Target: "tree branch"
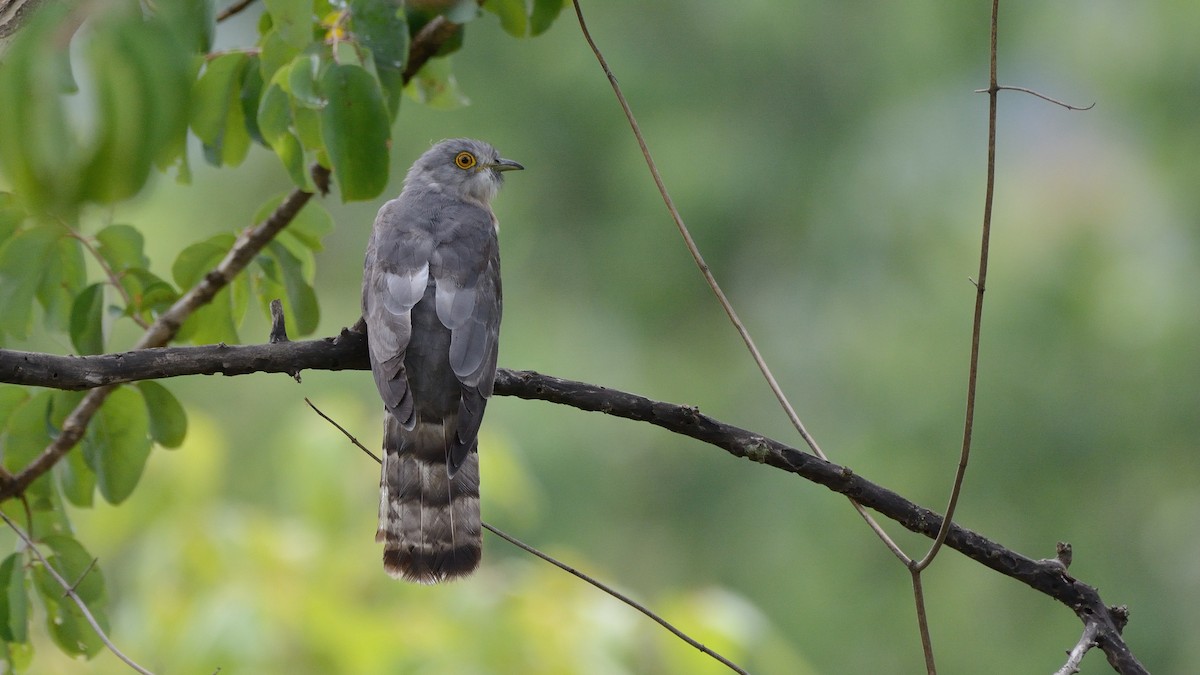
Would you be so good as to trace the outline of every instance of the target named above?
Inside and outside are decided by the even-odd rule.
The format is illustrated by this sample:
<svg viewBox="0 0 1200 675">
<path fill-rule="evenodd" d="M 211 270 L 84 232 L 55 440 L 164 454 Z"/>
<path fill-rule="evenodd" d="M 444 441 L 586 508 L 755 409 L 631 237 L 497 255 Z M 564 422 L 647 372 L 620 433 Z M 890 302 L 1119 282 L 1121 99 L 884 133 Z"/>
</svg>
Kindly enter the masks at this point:
<svg viewBox="0 0 1200 675">
<path fill-rule="evenodd" d="M 0 0 L 0 39 L 8 37 L 15 33 L 23 24 L 42 0 Z"/>
<path fill-rule="evenodd" d="M 186 319 L 200 307 L 210 302 L 215 295 L 232 281 L 277 234 L 289 224 L 314 194 L 296 189 L 286 197 L 267 219 L 255 227 L 243 232 L 224 259 L 150 325 L 136 344 L 134 349 L 154 348 L 167 344 L 176 334 Z M 20 494 L 35 480 L 47 472 L 82 439 L 91 420 L 113 389 L 110 385 L 91 389 L 65 419 L 60 432 L 42 453 L 0 487 L 0 502 Z M 314 182 L 324 190 L 327 183 L 329 171 L 317 165 L 313 170 Z"/>
<path fill-rule="evenodd" d="M 170 342 L 188 317 L 202 306 L 210 302 L 215 295 L 232 281 L 284 227 L 288 225 L 314 193 L 295 188 L 264 222 L 242 234 L 220 264 L 207 274 L 149 327 L 133 348 L 142 349 L 160 347 Z M 42 453 L 15 475 L 0 474 L 0 502 L 21 494 L 35 480 L 46 473 L 82 439 L 91 420 L 111 391 L 111 387 L 103 386 L 91 390 L 66 418 L 58 435 Z M 402 77 L 405 84 L 455 31 L 423 31 L 410 44 L 409 66 Z M 318 165 L 312 171 L 314 183 L 323 194 L 328 188 L 329 170 Z"/>
<path fill-rule="evenodd" d="M 717 446 L 732 455 L 792 473 L 844 495 L 921 535 L 934 539 L 943 523 L 942 516 L 854 473 L 850 468 L 834 464 L 759 434 L 724 423 L 701 413 L 696 407 L 656 401 L 630 393 L 527 371 L 499 370 L 495 384 L 495 394 L 540 400 L 646 423 Z M 118 383 L 195 374 L 241 375 L 256 372 L 293 373 L 304 369 L 367 370 L 366 333 L 345 329 L 338 336 L 319 340 L 243 346 L 220 345 L 153 349 L 117 354 L 77 357 L 0 350 L 0 381 L 65 389 L 113 386 Z M 949 524 L 944 544 L 981 564 L 1053 598 L 1072 609 L 1085 625 L 1096 624 L 1096 642 L 1119 673 L 1146 673 L 1122 639 L 1123 620 L 1105 605 L 1095 588 L 1066 575 L 1060 560 L 1032 560 L 957 524 Z"/>
</svg>

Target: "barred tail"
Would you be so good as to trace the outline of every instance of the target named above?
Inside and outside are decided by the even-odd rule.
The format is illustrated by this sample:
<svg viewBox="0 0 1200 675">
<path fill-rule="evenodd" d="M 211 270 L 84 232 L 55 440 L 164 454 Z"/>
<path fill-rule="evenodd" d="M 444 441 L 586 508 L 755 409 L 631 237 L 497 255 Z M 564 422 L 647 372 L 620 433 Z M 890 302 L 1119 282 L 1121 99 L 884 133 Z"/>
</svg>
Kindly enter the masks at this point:
<svg viewBox="0 0 1200 675">
<path fill-rule="evenodd" d="M 442 424 L 418 421 L 412 431 L 406 431 L 392 415 L 387 414 L 385 424 L 380 512 L 376 541 L 384 543 L 383 561 L 386 572 L 394 577 L 425 584 L 431 584 L 468 575 L 475 570 L 481 558 L 482 538 L 479 499 L 478 455 L 474 443 L 459 469 L 450 475 L 447 455 L 448 441 L 457 430 L 452 420 Z"/>
</svg>

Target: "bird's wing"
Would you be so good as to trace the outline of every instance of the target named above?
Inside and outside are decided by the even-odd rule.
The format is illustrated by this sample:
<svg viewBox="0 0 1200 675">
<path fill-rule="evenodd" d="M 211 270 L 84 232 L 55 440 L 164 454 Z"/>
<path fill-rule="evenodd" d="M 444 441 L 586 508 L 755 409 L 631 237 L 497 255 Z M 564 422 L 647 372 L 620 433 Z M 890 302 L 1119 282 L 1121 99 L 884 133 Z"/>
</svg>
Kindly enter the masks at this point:
<svg viewBox="0 0 1200 675">
<path fill-rule="evenodd" d="M 409 215 L 402 199 L 389 201 L 380 209 L 368 247 L 364 268 L 362 310 L 368 329 L 368 342 L 373 374 L 380 394 L 387 408 L 405 428 L 411 429 L 415 421 L 415 410 L 404 367 L 404 357 L 411 338 L 411 311 L 426 291 L 430 269 L 429 263 L 435 243 L 426 228 L 420 227 Z"/>
<path fill-rule="evenodd" d="M 451 332 L 449 363 L 462 388 L 457 426 L 457 441 L 451 451 L 451 467 L 456 469 L 473 445 L 481 423 L 486 399 L 491 395 L 495 376 L 499 328 L 502 310 L 498 244 L 493 216 L 489 211 L 464 202 L 445 209 L 438 227 L 439 241 L 430 260 L 430 273 L 436 283 L 435 303 L 438 318 Z"/>
</svg>

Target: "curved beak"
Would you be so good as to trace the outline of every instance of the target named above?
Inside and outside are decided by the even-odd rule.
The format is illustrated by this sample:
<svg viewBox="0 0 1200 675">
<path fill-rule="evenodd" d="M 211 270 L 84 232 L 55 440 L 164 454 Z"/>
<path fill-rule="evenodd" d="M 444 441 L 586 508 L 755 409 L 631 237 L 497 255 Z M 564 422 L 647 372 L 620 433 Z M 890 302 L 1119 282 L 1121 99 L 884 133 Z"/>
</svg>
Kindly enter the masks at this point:
<svg viewBox="0 0 1200 675">
<path fill-rule="evenodd" d="M 501 158 L 494 162 L 491 166 L 492 169 L 499 172 L 514 170 L 523 170 L 525 167 L 521 164 L 515 161 Z"/>
</svg>

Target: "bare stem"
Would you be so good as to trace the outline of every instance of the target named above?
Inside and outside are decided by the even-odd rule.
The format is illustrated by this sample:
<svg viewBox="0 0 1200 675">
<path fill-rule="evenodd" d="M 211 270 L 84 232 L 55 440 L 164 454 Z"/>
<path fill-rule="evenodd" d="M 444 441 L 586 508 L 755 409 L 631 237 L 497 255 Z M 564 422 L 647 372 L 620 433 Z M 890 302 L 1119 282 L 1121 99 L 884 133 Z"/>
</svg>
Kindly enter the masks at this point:
<svg viewBox="0 0 1200 675">
<path fill-rule="evenodd" d="M 237 0 L 217 14 L 216 19 L 217 22 L 221 22 L 226 20 L 246 9 L 249 5 L 253 4 L 254 0 Z"/>
<path fill-rule="evenodd" d="M 583 36 L 600 64 L 630 125 L 650 172 L 663 200 L 695 263 L 729 319 L 743 341 L 771 390 L 792 424 L 815 455 L 828 461 L 827 457 L 801 420 L 777 381 L 747 329 L 719 285 L 704 259 L 667 190 L 656 163 L 653 159 L 635 116 L 617 81 L 615 75 L 591 35 L 583 15 L 579 0 L 572 0 Z M 911 561 L 874 518 L 859 504 L 851 498 L 850 502 L 858 513 L 892 553 L 907 566 Z"/>
<path fill-rule="evenodd" d="M 1083 107 L 1073 105 L 1040 93 L 1032 89 L 1018 86 L 1012 86 L 1001 85 L 993 87 L 995 90 L 1002 91 L 1006 90 L 1026 93 L 1072 111 L 1085 111 L 1090 110 L 1096 106 L 1095 102 Z M 984 89 L 978 89 L 974 91 L 977 93 L 988 93 L 993 89 L 991 87 Z"/>
<path fill-rule="evenodd" d="M 982 228 L 978 277 L 974 281 L 975 297 L 963 437 L 959 461 L 942 525 L 927 554 L 912 568 L 918 572 L 928 567 L 933 561 L 944 542 L 953 519 L 969 460 L 972 441 L 978 374 L 984 296 L 986 288 L 995 179 L 997 116 L 998 100 L 997 70 L 998 16 L 999 0 L 993 0 L 990 27 L 989 72 L 989 118 L 985 199 Z"/>
<path fill-rule="evenodd" d="M 120 278 L 88 238 L 72 230 L 70 235 L 81 243 L 101 268 L 110 285 L 114 287 L 128 308 L 132 309 L 133 301 L 125 287 L 121 282 Z M 147 329 L 150 324 L 138 313 L 132 312 L 128 315 L 140 328 Z"/>
<path fill-rule="evenodd" d="M 65 596 L 70 598 L 78 607 L 86 620 L 107 648 L 119 659 L 135 671 L 144 675 L 153 675 L 150 671 L 144 668 L 127 656 L 111 641 L 99 624 L 84 601 L 77 594 L 74 586 L 63 577 L 49 563 L 28 535 L 4 513 L 0 512 L 0 516 L 25 544 L 30 552 L 38 559 L 44 568 L 65 591 Z"/>
<path fill-rule="evenodd" d="M 653 620 L 682 640 L 741 675 L 746 675 L 746 671 L 721 655 L 705 646 L 683 632 L 648 608 L 600 581 L 509 535 L 483 521 L 482 527 L 515 546 L 567 572 L 588 583 Z M 381 459 L 369 450 L 343 427 L 321 411 L 305 397 L 305 402 L 319 415 L 339 430 L 353 444 L 380 464 Z"/>
<path fill-rule="evenodd" d="M 921 576 L 921 571 L 910 567 L 910 571 L 914 596 L 914 602 L 917 615 L 920 637 L 928 675 L 936 675 L 936 667 L 930 632 L 928 625 L 928 620 Z"/>
</svg>

